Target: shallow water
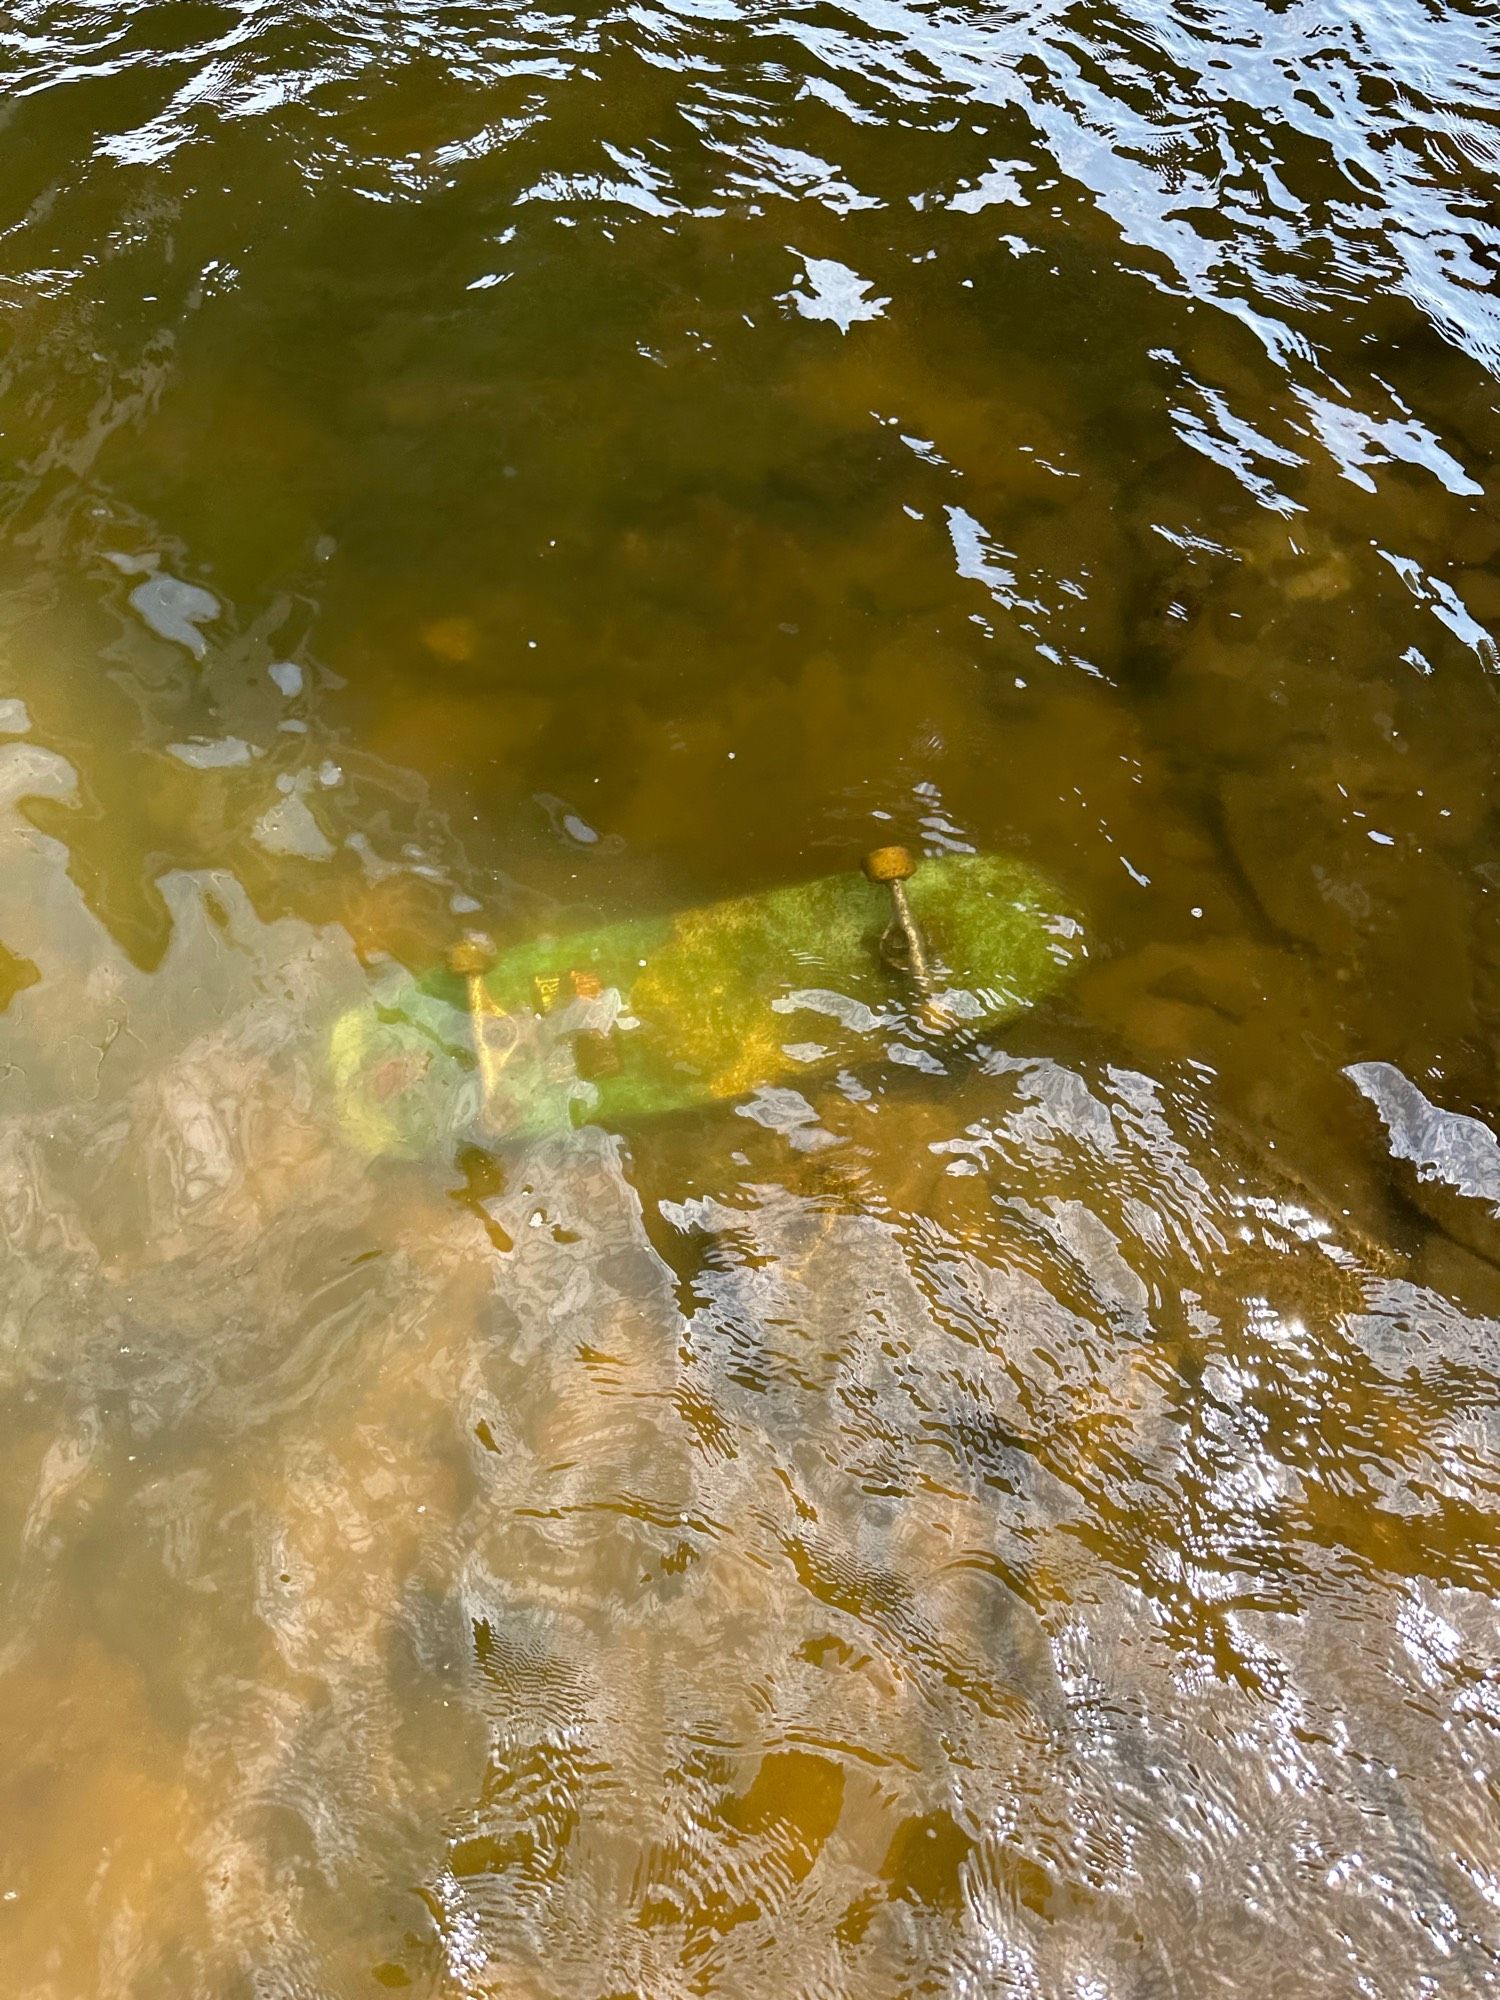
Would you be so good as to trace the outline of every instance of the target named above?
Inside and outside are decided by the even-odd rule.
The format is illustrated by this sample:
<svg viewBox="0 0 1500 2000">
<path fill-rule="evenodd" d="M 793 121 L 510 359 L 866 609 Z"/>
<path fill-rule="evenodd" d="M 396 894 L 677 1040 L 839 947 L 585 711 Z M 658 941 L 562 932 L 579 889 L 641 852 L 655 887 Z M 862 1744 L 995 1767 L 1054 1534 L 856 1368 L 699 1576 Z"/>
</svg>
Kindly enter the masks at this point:
<svg viewBox="0 0 1500 2000">
<path fill-rule="evenodd" d="M 1500 801 L 1500 28 L 1479 4 L 1023 6 L 684 4 L 576 14 L 481 4 L 20 0 L 0 20 L 0 506 L 0 1985 L 27 2000 L 952 1996 L 1417 2000 L 1500 1989 L 1500 1142 Z M 951 1044 L 881 1016 L 854 1068 L 819 1067 L 626 1131 L 449 1132 L 422 1158 L 370 1159 L 330 1083 L 329 1027 L 399 966 L 429 967 L 469 928 L 507 942 L 836 873 L 893 838 L 922 853 L 1014 853 L 1085 917 L 1089 956 L 1061 994 L 1000 1030 Z"/>
</svg>

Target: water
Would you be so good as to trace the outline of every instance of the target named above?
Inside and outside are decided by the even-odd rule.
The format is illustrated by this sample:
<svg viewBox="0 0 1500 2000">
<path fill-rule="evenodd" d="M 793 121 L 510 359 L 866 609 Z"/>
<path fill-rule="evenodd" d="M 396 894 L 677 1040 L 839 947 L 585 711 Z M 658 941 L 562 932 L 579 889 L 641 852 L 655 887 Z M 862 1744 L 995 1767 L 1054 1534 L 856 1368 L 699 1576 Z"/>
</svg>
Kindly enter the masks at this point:
<svg viewBox="0 0 1500 2000">
<path fill-rule="evenodd" d="M 716 0 L 581 14 L 480 4 L 19 0 L 0 22 L 4 525 L 0 554 L 0 1582 L 0 1968 L 24 2000 L 950 1996 L 1445 1998 L 1500 1988 L 1497 1374 L 1500 1370 L 1500 823 L 1495 792 L 1500 616 L 1500 32 L 1481 5 L 784 6 Z M 837 872 L 888 840 L 1019 855 L 1087 915 L 1089 960 L 1061 997 L 965 1052 L 882 1031 L 864 1064 L 651 1123 L 371 1162 L 351 1141 L 328 1082 L 328 1024 L 399 964 L 430 966 L 467 927 L 513 940 Z"/>
</svg>

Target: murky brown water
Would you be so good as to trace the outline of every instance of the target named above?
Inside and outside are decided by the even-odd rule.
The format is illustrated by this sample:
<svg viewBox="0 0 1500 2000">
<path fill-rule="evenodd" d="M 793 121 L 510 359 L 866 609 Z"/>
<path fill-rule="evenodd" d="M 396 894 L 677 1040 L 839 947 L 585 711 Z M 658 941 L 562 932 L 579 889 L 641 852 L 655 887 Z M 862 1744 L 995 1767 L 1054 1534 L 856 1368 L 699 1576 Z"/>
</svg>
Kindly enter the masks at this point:
<svg viewBox="0 0 1500 2000">
<path fill-rule="evenodd" d="M 503 2000 L 1035 1996 L 1035 2000 L 1442 2000 L 1500 1990 L 1500 1040 L 1500 304 L 1500 29 L 1485 5 L 787 6 L 722 2 L 543 13 L 475 1 L 17 0 L 0 21 L 0 505 L 0 1992 L 30 2000 Z M 330 1025 L 399 965 L 427 968 L 469 927 L 511 941 L 839 872 L 888 840 L 1020 856 L 1087 920 L 1088 962 L 1055 1000 L 962 1048 L 867 1023 L 868 1061 L 662 1119 L 372 1160 L 352 1140 L 329 1076 Z"/>
</svg>

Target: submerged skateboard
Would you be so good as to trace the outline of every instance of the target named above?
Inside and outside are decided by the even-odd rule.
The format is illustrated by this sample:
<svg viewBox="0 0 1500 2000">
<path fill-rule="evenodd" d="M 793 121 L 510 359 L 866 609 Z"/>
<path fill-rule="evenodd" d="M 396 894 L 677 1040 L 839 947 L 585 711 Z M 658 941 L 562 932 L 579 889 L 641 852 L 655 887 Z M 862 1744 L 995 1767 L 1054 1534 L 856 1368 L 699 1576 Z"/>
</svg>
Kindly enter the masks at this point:
<svg viewBox="0 0 1500 2000">
<path fill-rule="evenodd" d="M 446 964 L 423 976 L 392 975 L 335 1023 L 328 1052 L 341 1115 L 353 1139 L 371 1154 L 423 1155 L 463 1138 L 522 1138 L 574 1122 L 622 1126 L 857 1066 L 896 1041 L 914 1049 L 991 1026 L 1036 1003 L 1059 984 L 1085 950 L 1082 927 L 1051 884 L 1017 860 L 991 855 L 947 855 L 917 863 L 900 847 L 867 855 L 864 868 L 678 912 L 520 942 L 497 952 L 475 939 L 457 946 Z"/>
</svg>

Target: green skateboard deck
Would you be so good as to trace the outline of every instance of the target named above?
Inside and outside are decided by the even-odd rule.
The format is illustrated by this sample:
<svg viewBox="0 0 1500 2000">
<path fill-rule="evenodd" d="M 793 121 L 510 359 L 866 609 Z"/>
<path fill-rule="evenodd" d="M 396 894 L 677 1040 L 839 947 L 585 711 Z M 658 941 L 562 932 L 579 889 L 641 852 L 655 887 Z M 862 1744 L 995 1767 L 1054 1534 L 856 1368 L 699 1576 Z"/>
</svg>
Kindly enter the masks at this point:
<svg viewBox="0 0 1500 2000">
<path fill-rule="evenodd" d="M 958 854 L 924 861 L 897 890 L 856 870 L 695 909 L 522 942 L 493 956 L 461 946 L 452 964 L 421 977 L 394 974 L 334 1024 L 329 1062 L 344 1124 L 356 1142 L 372 1154 L 421 1156 L 468 1138 L 523 1138 L 582 1121 L 617 1126 L 750 1095 L 758 1088 L 865 1064 L 892 1040 L 948 1038 L 1004 1021 L 1050 993 L 1085 952 L 1082 927 L 1050 884 L 1015 859 Z M 904 895 L 909 925 L 893 916 L 893 898 Z"/>
</svg>

